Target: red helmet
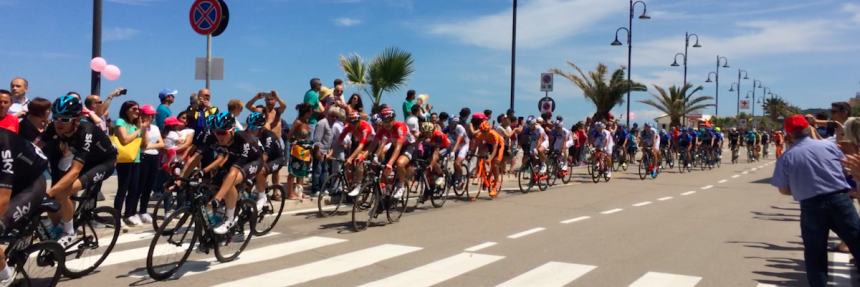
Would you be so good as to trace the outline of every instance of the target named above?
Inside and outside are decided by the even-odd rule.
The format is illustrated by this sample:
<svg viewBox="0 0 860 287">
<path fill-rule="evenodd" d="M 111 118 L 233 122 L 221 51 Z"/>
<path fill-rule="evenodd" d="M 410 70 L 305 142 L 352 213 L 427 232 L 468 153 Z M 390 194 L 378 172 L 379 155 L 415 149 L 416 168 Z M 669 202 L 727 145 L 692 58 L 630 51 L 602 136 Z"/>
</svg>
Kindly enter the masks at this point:
<svg viewBox="0 0 860 287">
<path fill-rule="evenodd" d="M 391 108 L 387 107 L 380 111 L 380 118 L 384 120 L 394 118 L 395 115 L 393 110 Z"/>
</svg>

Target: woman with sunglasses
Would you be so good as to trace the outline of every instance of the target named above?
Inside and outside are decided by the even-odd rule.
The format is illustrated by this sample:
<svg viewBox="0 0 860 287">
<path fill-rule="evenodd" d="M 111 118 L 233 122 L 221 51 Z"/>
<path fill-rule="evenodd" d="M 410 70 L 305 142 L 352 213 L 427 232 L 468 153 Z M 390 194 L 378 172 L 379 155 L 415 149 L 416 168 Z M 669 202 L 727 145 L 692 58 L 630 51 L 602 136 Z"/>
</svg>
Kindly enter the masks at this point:
<svg viewBox="0 0 860 287">
<path fill-rule="evenodd" d="M 60 205 L 59 211 L 48 215 L 55 226 L 51 230 L 52 236 L 59 238 L 57 241 L 65 246 L 71 243 L 75 234 L 73 222 L 74 206 L 70 196 L 81 190 L 89 188 L 107 178 L 113 173 L 116 160 L 117 152 L 106 134 L 91 123 L 81 121 L 82 104 L 79 99 L 71 96 L 63 96 L 54 101 L 51 108 L 52 115 L 54 120 L 37 141 L 47 157 L 52 171 L 52 187 L 47 191 L 48 196 L 54 198 Z M 64 162 L 64 152 L 71 152 L 71 163 Z"/>
<path fill-rule="evenodd" d="M 140 177 L 141 172 L 140 168 L 141 158 L 139 153 L 131 162 L 120 162 L 116 165 L 118 185 L 116 198 L 114 202 L 114 207 L 117 211 L 122 213 L 126 223 L 133 227 L 144 223 L 139 216 L 137 208 L 141 190 Z M 120 116 L 115 123 L 114 128 L 114 133 L 123 147 L 130 145 L 139 144 L 139 149 L 145 149 L 147 144 L 145 140 L 135 143 L 136 138 L 146 139 L 148 130 L 149 123 L 142 119 L 140 108 L 137 102 L 133 101 L 126 101 L 121 106 L 120 111 Z"/>
<path fill-rule="evenodd" d="M 312 145 L 310 119 L 314 112 L 311 105 L 305 103 L 297 105 L 298 116 L 287 135 L 291 144 L 288 181 L 287 188 L 290 200 L 302 200 L 304 194 L 299 190 L 297 192 L 297 187 L 301 186 L 305 177 L 309 175 L 311 160 L 311 149 Z"/>
<path fill-rule="evenodd" d="M 246 126 L 247 128 L 245 132 L 258 139 L 262 149 L 262 165 L 264 168 L 259 171 L 256 176 L 256 188 L 258 193 L 257 204 L 257 210 L 261 211 L 267 202 L 265 190 L 266 188 L 266 177 L 270 174 L 278 174 L 285 161 L 282 145 L 278 137 L 271 131 L 264 128 L 267 121 L 265 114 L 260 112 L 253 112 L 246 118 Z M 273 185 L 279 185 L 278 176 L 273 176 Z"/>
<path fill-rule="evenodd" d="M 255 177 L 260 169 L 262 152 L 257 139 L 248 133 L 235 130 L 235 118 L 228 112 L 221 112 L 212 116 L 208 122 L 209 128 L 214 135 L 218 148 L 218 155 L 213 163 L 202 171 L 207 174 L 217 170 L 215 178 L 215 184 L 221 186 L 213 199 L 217 202 L 223 201 L 226 208 L 227 219 L 212 230 L 217 234 L 222 235 L 227 233 L 236 223 L 235 210 L 238 200 L 238 192 L 236 188 L 244 179 Z"/>
</svg>

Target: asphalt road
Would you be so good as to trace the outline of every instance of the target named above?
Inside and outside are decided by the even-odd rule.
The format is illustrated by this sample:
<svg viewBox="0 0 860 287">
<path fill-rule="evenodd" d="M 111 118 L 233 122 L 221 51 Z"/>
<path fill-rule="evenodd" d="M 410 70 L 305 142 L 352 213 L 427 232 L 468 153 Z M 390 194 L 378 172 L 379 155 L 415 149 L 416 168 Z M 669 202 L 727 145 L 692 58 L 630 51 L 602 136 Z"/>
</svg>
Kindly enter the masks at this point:
<svg viewBox="0 0 860 287">
<path fill-rule="evenodd" d="M 718 169 L 681 174 L 675 170 L 662 173 L 657 179 L 641 180 L 631 172 L 617 172 L 609 183 L 594 184 L 578 174 L 575 183 L 526 194 L 513 191 L 505 192 L 497 200 L 450 201 L 441 209 L 421 208 L 405 215 L 399 223 L 376 227 L 355 234 L 348 226 L 349 214 L 319 219 L 315 212 L 294 210 L 281 220 L 272 235 L 253 239 L 238 260 L 228 263 L 217 263 L 212 255 L 193 253 L 178 279 L 155 282 L 145 276 L 145 258 L 151 235 L 148 227 L 133 228 L 121 237 L 121 242 L 98 272 L 84 278 L 62 282 L 61 286 L 330 286 L 764 286 L 806 286 L 799 226 L 799 205 L 767 184 L 773 169 L 772 159 L 757 163 L 727 164 Z M 832 254 L 834 284 L 847 287 L 852 281 L 845 254 Z"/>
</svg>

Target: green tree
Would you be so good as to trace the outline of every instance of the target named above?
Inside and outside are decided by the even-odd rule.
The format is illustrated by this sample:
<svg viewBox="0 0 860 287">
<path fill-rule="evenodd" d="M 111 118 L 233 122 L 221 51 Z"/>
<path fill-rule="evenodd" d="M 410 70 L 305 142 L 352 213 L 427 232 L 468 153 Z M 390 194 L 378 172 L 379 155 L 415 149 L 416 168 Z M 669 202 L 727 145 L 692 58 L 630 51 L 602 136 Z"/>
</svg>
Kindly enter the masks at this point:
<svg viewBox="0 0 860 287">
<path fill-rule="evenodd" d="M 777 97 L 766 98 L 764 105 L 765 114 L 771 121 L 775 122 L 779 122 L 779 118 L 784 118 L 801 112 L 799 108 L 788 103 L 781 98 Z"/>
<path fill-rule="evenodd" d="M 670 126 L 680 126 L 682 117 L 687 114 L 701 110 L 715 105 L 707 102 L 713 100 L 713 97 L 707 96 L 695 96 L 695 94 L 704 88 L 701 86 L 694 88 L 691 84 L 687 84 L 680 89 L 676 86 L 672 86 L 667 90 L 654 84 L 654 87 L 659 94 L 652 94 L 653 99 L 641 100 L 639 102 L 655 108 L 666 114 L 670 117 Z"/>
<path fill-rule="evenodd" d="M 369 65 L 357 54 L 340 57 L 340 65 L 350 83 L 356 85 L 371 97 L 373 101 L 373 106 L 372 111 L 377 111 L 381 103 L 382 95 L 387 92 L 391 92 L 399 90 L 407 81 L 409 77 L 414 71 L 414 60 L 410 52 L 394 47 L 390 47 L 383 50 L 383 52 L 370 61 Z"/>
<path fill-rule="evenodd" d="M 628 89 L 632 91 L 647 91 L 647 87 L 639 83 L 633 82 L 628 85 L 628 81 L 625 76 L 625 71 L 623 67 L 616 69 L 608 80 L 606 78 L 608 71 L 607 67 L 603 64 L 598 64 L 596 70 L 588 73 L 587 75 L 575 64 L 568 61 L 567 64 L 574 68 L 577 73 L 568 73 L 558 69 L 550 69 L 552 73 L 562 76 L 570 81 L 583 92 L 584 96 L 592 102 L 596 106 L 596 111 L 593 117 L 596 120 L 600 120 L 607 119 L 611 109 L 623 103 Z"/>
</svg>

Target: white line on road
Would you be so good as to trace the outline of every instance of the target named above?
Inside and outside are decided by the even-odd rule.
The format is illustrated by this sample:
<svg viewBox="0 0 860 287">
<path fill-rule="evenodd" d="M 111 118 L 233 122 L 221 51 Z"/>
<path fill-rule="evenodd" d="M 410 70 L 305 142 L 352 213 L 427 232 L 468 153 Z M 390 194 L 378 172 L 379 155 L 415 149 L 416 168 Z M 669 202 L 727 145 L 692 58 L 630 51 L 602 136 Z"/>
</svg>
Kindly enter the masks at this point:
<svg viewBox="0 0 860 287">
<path fill-rule="evenodd" d="M 680 287 L 689 286 L 691 287 L 696 285 L 702 278 L 698 277 L 656 272 L 648 272 L 630 285 L 628 287 L 648 287 L 667 286 Z"/>
<path fill-rule="evenodd" d="M 748 171 L 743 171 L 742 174 L 745 175 L 749 173 Z"/>
<path fill-rule="evenodd" d="M 666 197 L 658 198 L 659 201 L 664 201 L 673 199 L 675 197 L 669 196 Z"/>
<path fill-rule="evenodd" d="M 634 204 L 631 206 L 638 207 L 639 207 L 651 204 L 653 202 L 649 201 L 644 201 L 646 202 L 642 202 Z"/>
<path fill-rule="evenodd" d="M 706 190 L 715 187 L 712 185 L 709 185 L 701 187 L 702 190 Z"/>
<path fill-rule="evenodd" d="M 153 231 L 147 231 L 145 232 L 128 234 L 122 235 L 117 238 L 117 240 L 116 244 L 123 244 L 128 243 L 145 240 L 151 239 L 153 237 L 154 233 Z"/>
<path fill-rule="evenodd" d="M 505 258 L 501 256 L 467 253 L 461 253 L 456 255 L 430 263 L 426 265 L 409 270 L 384 279 L 362 285 L 360 287 L 381 287 L 385 286 L 398 287 L 402 286 L 421 287 L 432 286 Z M 456 268 L 451 267 L 456 266 Z"/>
<path fill-rule="evenodd" d="M 328 258 L 314 262 L 267 273 L 255 276 L 251 276 L 238 280 L 217 285 L 222 287 L 231 286 L 266 286 L 276 282 L 278 286 L 290 286 L 344 273 L 374 264 L 389 259 L 417 251 L 423 248 L 418 247 L 390 244 L 381 245 Z"/>
<path fill-rule="evenodd" d="M 755 171 L 759 168 L 751 168 L 750 171 Z"/>
<path fill-rule="evenodd" d="M 535 233 L 545 230 L 545 228 L 543 227 L 537 227 L 511 235 L 507 236 L 507 238 L 512 239 L 517 239 Z"/>
<path fill-rule="evenodd" d="M 149 245 L 144 247 L 129 249 L 121 251 L 113 251 L 101 264 L 102 267 L 146 259 L 149 249 Z M 184 244 L 181 246 L 176 246 L 172 244 L 164 243 L 157 245 L 155 249 L 157 256 L 165 256 L 174 254 L 178 254 L 186 252 L 188 248 L 188 244 Z M 73 261 L 90 262 L 95 262 L 102 255 L 95 255 L 71 260 L 68 257 L 66 263 L 75 266 Z M 278 235 L 279 233 L 275 232 L 271 232 L 261 237 L 255 237 L 255 239 Z"/>
<path fill-rule="evenodd" d="M 696 191 L 689 191 L 687 192 L 681 193 L 682 196 L 685 196 L 690 195 L 696 193 Z"/>
<path fill-rule="evenodd" d="M 832 252 L 828 254 L 831 256 L 831 261 L 829 264 L 830 272 L 830 281 L 834 283 L 835 286 L 852 286 L 852 275 L 854 268 L 850 263 L 851 255 L 843 253 Z"/>
<path fill-rule="evenodd" d="M 560 223 L 565 224 L 567 224 L 584 220 L 592 218 L 589 216 L 581 216 L 579 217 L 573 218 L 561 221 Z"/>
<path fill-rule="evenodd" d="M 474 252 L 487 248 L 494 246 L 498 243 L 495 242 L 485 242 L 480 244 L 464 249 L 464 251 L 469 252 Z"/>
<path fill-rule="evenodd" d="M 757 287 L 778 287 L 777 285 L 771 284 L 758 283 L 756 286 Z"/>
<path fill-rule="evenodd" d="M 559 262 L 549 262 L 540 266 L 496 286 L 499 287 L 517 287 L 521 286 L 525 287 L 536 286 L 564 286 L 593 270 L 598 267 L 594 266 Z"/>
<path fill-rule="evenodd" d="M 731 177 L 733 178 L 737 178 L 741 176 L 737 174 L 736 174 Z"/>
<path fill-rule="evenodd" d="M 620 208 L 618 208 L 614 209 L 608 210 L 601 212 L 601 214 L 606 215 L 607 215 L 611 214 L 616 213 L 624 210 Z"/>
<path fill-rule="evenodd" d="M 727 179 L 721 179 L 723 180 L 719 180 L 718 183 L 721 184 L 727 182 Z"/>
</svg>

